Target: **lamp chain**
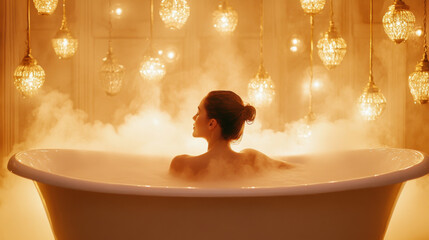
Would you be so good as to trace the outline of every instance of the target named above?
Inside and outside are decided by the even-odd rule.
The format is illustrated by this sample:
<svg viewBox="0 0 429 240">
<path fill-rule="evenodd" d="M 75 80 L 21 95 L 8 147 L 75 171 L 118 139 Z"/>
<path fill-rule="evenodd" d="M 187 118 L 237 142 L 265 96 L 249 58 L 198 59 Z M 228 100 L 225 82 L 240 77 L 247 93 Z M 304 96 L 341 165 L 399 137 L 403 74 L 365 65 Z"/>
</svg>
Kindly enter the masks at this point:
<svg viewBox="0 0 429 240">
<path fill-rule="evenodd" d="M 66 12 L 66 0 L 63 0 L 63 16 L 61 29 L 65 29 L 67 25 Z"/>
<path fill-rule="evenodd" d="M 370 70 L 369 68 L 370 81 L 373 82 L 372 69 L 372 63 L 373 45 L 373 0 L 370 0 L 370 44 L 369 42 L 370 48 L 370 53 L 369 64 Z"/>
<path fill-rule="evenodd" d="M 423 26 L 424 36 L 425 40 L 424 38 L 425 47 L 424 45 L 425 53 L 424 51 L 425 56 L 427 56 L 428 48 L 427 39 L 426 22 L 426 10 L 427 12 L 426 7 L 426 0 L 424 0 L 424 10 L 425 8 L 423 18 Z"/>
<path fill-rule="evenodd" d="M 262 67 L 263 65 L 263 36 L 264 28 L 263 30 L 264 20 L 264 5 L 263 0 L 261 0 L 260 3 L 261 7 L 260 8 L 260 41 L 260 63 Z"/>
<path fill-rule="evenodd" d="M 30 55 L 31 54 L 30 41 L 31 43 L 30 38 L 30 0 L 27 0 L 27 55 Z"/>
<path fill-rule="evenodd" d="M 330 0 L 330 25 L 333 25 L 333 14 L 334 16 L 333 9 L 333 0 Z"/>
<path fill-rule="evenodd" d="M 150 3 L 151 4 L 150 9 L 151 13 L 150 20 L 150 51 L 152 55 L 153 47 L 152 49 L 153 33 L 153 7 L 154 9 L 153 4 L 153 0 L 151 0 Z"/>
<path fill-rule="evenodd" d="M 112 50 L 111 45 L 111 38 L 112 26 L 111 15 L 112 17 L 111 1 L 112 0 L 109 0 L 108 6 L 109 10 L 109 34 L 108 49 L 108 50 L 110 54 Z"/>
<path fill-rule="evenodd" d="M 310 75 L 309 94 L 309 113 L 313 112 L 312 111 L 312 91 L 313 73 L 313 45 L 314 45 L 313 41 L 314 23 L 314 16 L 312 13 L 310 16 L 311 29 L 310 40 Z"/>
</svg>

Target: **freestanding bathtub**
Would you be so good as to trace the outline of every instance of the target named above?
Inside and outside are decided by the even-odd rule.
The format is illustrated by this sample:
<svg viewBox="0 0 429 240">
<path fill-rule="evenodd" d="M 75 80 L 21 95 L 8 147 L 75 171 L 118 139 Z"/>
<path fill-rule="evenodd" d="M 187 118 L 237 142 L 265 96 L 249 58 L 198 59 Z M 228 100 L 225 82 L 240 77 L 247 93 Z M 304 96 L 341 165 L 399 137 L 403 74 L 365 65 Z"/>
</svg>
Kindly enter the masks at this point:
<svg viewBox="0 0 429 240">
<path fill-rule="evenodd" d="M 357 150 L 333 154 L 282 157 L 304 171 L 296 175 L 293 170 L 282 170 L 283 186 L 277 182 L 257 184 L 262 178 L 246 182 L 223 182 L 217 185 L 184 181 L 167 175 L 168 158 L 91 151 L 48 149 L 44 150 L 29 150 L 15 154 L 8 163 L 8 169 L 17 175 L 34 180 L 44 204 L 55 238 L 61 240 L 109 239 L 222 240 L 260 240 L 264 239 L 319 240 L 378 240 L 383 238 L 403 182 L 429 173 L 429 158 L 418 151 L 403 149 L 377 149 Z M 159 175 L 165 174 L 166 181 L 158 180 L 158 184 L 145 179 L 152 174 Z M 155 162 L 162 162 L 159 172 L 151 173 L 146 171 Z"/>
</svg>

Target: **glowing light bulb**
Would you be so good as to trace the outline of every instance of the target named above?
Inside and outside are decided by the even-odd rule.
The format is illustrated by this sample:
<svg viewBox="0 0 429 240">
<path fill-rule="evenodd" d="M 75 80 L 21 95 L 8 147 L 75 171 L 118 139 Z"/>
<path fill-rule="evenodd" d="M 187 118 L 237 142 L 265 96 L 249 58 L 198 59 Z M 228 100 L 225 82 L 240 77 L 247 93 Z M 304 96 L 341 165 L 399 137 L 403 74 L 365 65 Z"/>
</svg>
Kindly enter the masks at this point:
<svg viewBox="0 0 429 240">
<path fill-rule="evenodd" d="M 248 96 L 251 103 L 256 107 L 263 107 L 267 106 L 271 104 L 274 98 L 275 94 L 275 87 L 270 75 L 266 72 L 264 68 L 261 63 L 258 72 L 254 78 L 249 82 L 248 87 Z"/>
<path fill-rule="evenodd" d="M 297 45 L 300 41 L 299 39 L 295 38 L 294 37 L 291 41 L 293 45 Z"/>
<path fill-rule="evenodd" d="M 14 84 L 18 91 L 25 97 L 30 97 L 35 95 L 44 83 L 45 79 L 45 73 L 42 67 L 38 65 L 36 60 L 28 53 L 22 60 L 20 65 L 15 69 L 14 76 Z"/>
<path fill-rule="evenodd" d="M 118 17 L 122 15 L 123 11 L 121 7 L 120 9 L 119 7 L 115 9 L 114 12 Z"/>
<path fill-rule="evenodd" d="M 423 33 L 423 30 L 420 28 L 416 30 L 415 33 L 416 36 L 421 37 Z"/>
<path fill-rule="evenodd" d="M 166 27 L 173 30 L 177 30 L 183 27 L 183 26 L 186 22 L 190 14 L 190 8 L 186 0 L 162 0 L 160 6 L 159 14 Z"/>
<path fill-rule="evenodd" d="M 292 52 L 297 52 L 298 48 L 297 46 L 291 46 L 290 49 Z"/>
<path fill-rule="evenodd" d="M 425 104 L 428 102 L 429 98 L 429 63 L 427 58 L 427 54 L 425 51 L 423 58 L 420 63 L 417 64 L 415 72 L 411 73 L 409 77 L 409 88 L 414 100 L 414 103 Z"/>
<path fill-rule="evenodd" d="M 361 96 L 360 95 L 359 102 L 359 109 L 361 114 L 366 120 L 371 121 L 376 120 L 383 112 L 385 108 L 386 104 L 386 100 L 384 96 L 379 89 L 371 79 Z"/>
<path fill-rule="evenodd" d="M 167 53 L 167 57 L 170 59 L 174 59 L 175 57 L 175 52 L 171 51 Z"/>
<path fill-rule="evenodd" d="M 227 2 L 226 1 L 222 1 L 218 6 L 217 10 L 213 12 L 213 25 L 216 30 L 220 33 L 233 33 L 238 23 L 238 15 L 237 13 L 232 7 L 228 6 Z"/>
<path fill-rule="evenodd" d="M 313 82 L 312 86 L 313 84 L 313 88 L 318 89 L 320 89 L 322 85 L 322 83 L 320 81 L 317 80 L 313 81 Z"/>
<path fill-rule="evenodd" d="M 300 0 L 302 9 L 303 9 L 306 14 L 316 14 L 323 10 L 326 0 Z"/>
<path fill-rule="evenodd" d="M 165 75 L 166 73 L 165 66 L 162 61 L 158 58 L 156 57 L 146 56 L 141 64 L 140 71 L 142 78 L 148 81 L 158 81 L 162 79 Z"/>
<path fill-rule="evenodd" d="M 402 0 L 395 0 L 393 5 L 389 6 L 389 10 L 385 14 L 382 20 L 384 29 L 389 38 L 393 41 L 398 44 L 406 40 L 411 32 L 413 31 L 415 22 L 415 17 L 413 13 L 409 10 L 409 6 L 405 4 Z"/>
<path fill-rule="evenodd" d="M 34 5 L 37 10 L 39 15 L 51 15 L 55 10 L 58 4 L 58 0 L 33 0 Z"/>
</svg>

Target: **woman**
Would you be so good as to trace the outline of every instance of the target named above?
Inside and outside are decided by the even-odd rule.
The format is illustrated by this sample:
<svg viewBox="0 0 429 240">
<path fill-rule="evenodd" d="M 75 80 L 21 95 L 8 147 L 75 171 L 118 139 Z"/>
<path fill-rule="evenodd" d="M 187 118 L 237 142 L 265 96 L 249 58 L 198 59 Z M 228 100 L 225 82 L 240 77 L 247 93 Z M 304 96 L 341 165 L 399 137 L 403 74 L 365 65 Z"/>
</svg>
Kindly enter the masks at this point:
<svg viewBox="0 0 429 240">
<path fill-rule="evenodd" d="M 290 168 L 291 165 L 271 159 L 265 155 L 255 150 L 250 149 L 246 149 L 239 153 L 232 150 L 230 145 L 232 141 L 238 140 L 242 135 L 244 127 L 244 122 L 251 122 L 255 119 L 256 109 L 250 105 L 244 105 L 242 100 L 238 95 L 231 91 L 212 91 L 202 100 L 198 107 L 198 112 L 193 118 L 194 121 L 193 136 L 205 138 L 208 143 L 208 149 L 206 153 L 198 156 L 180 155 L 175 157 L 170 164 L 170 174 L 182 176 L 189 178 L 217 177 L 226 177 L 258 172 L 264 169 L 271 168 Z"/>
</svg>

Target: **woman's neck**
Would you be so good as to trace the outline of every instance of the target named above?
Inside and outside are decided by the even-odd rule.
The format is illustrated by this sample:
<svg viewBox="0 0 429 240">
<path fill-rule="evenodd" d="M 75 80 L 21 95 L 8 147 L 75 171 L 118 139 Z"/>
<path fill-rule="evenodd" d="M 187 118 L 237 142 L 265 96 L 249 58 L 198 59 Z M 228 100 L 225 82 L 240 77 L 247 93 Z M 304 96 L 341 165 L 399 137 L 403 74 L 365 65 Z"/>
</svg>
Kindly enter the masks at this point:
<svg viewBox="0 0 429 240">
<path fill-rule="evenodd" d="M 232 151 L 231 147 L 230 146 L 230 141 L 217 138 L 219 139 L 208 141 L 208 148 L 207 152 L 211 152 L 228 151 Z"/>
</svg>

